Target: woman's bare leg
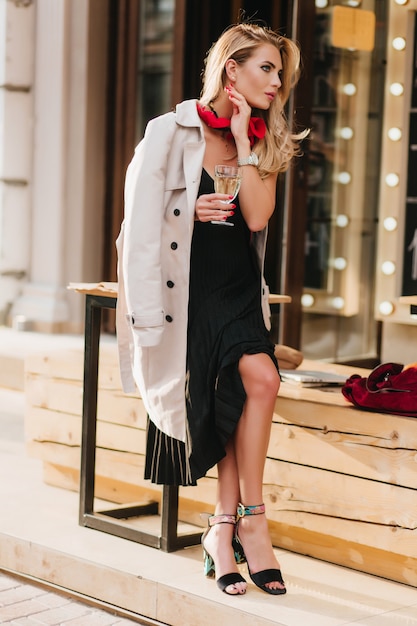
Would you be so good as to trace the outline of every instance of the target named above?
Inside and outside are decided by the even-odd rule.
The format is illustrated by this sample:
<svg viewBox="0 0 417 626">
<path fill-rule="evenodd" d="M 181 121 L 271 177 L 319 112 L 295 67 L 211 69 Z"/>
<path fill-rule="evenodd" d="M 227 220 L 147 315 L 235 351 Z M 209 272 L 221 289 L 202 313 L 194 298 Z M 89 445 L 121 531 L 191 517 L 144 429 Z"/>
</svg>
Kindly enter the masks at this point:
<svg viewBox="0 0 417 626">
<path fill-rule="evenodd" d="M 262 489 L 264 468 L 269 441 L 274 407 L 280 381 L 278 373 L 269 356 L 263 354 L 245 355 L 240 359 L 239 370 L 247 396 L 242 415 L 239 421 L 234 438 L 241 502 L 245 505 L 260 505 L 263 501 Z M 250 569 L 252 574 L 267 569 L 280 569 L 273 551 L 265 515 L 244 516 L 239 523 L 239 536 L 242 542 Z M 284 587 L 277 580 L 267 585 L 271 589 Z"/>
<path fill-rule="evenodd" d="M 240 496 L 239 491 L 239 484 L 233 440 L 230 440 L 226 447 L 226 457 L 218 463 L 217 501 L 215 512 L 216 515 L 225 514 L 235 515 Z M 204 541 L 205 547 L 214 560 L 216 569 L 216 577 L 217 579 L 226 574 L 238 571 L 232 546 L 232 541 L 234 530 L 234 525 L 224 523 L 212 526 Z M 227 593 L 232 594 L 243 594 L 246 590 L 246 583 L 240 582 L 226 588 Z"/>
</svg>

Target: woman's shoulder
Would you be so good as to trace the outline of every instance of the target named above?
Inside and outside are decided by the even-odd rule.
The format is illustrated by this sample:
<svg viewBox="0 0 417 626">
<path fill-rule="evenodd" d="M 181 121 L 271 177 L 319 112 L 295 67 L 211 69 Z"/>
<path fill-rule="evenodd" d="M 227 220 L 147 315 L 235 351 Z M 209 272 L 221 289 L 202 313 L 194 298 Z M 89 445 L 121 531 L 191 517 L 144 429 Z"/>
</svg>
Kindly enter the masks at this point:
<svg viewBox="0 0 417 626">
<path fill-rule="evenodd" d="M 201 123 L 197 113 L 196 100 L 184 100 L 173 110 L 153 118 L 147 123 L 144 135 L 137 148 L 141 145 L 146 145 L 156 143 L 159 145 L 170 145 L 178 135 L 178 141 L 184 141 L 184 134 L 186 134 L 192 129 L 200 127 Z"/>
<path fill-rule="evenodd" d="M 174 110 L 162 114 L 150 120 L 147 125 L 147 132 L 158 130 L 169 131 L 169 128 L 173 130 L 178 126 L 193 127 L 199 125 L 199 119 L 196 107 L 196 100 L 185 100 L 178 104 L 177 105 Z"/>
<path fill-rule="evenodd" d="M 183 101 L 177 105 L 175 110 L 176 120 L 179 125 L 186 126 L 196 126 L 200 125 L 200 119 L 197 110 L 197 100 L 195 99 Z"/>
</svg>

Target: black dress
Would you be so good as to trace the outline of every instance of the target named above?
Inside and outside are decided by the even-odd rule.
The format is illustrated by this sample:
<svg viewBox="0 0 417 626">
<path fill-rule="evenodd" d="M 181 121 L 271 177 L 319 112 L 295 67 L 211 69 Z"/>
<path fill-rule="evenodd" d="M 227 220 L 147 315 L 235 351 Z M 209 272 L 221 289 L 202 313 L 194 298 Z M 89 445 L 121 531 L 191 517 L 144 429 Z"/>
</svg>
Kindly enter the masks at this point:
<svg viewBox="0 0 417 626">
<path fill-rule="evenodd" d="M 243 354 L 267 353 L 278 369 L 273 346 L 266 331 L 261 308 L 261 276 L 255 252 L 250 243 L 251 234 L 241 214 L 237 198 L 235 215 L 227 220 L 233 222 L 234 227 L 196 222 L 192 239 L 189 302 L 186 403 L 188 427 L 192 450 L 189 460 L 190 475 L 185 474 L 185 445 L 161 433 L 152 422 L 148 420 L 145 477 L 159 484 L 192 485 L 220 460 L 225 456 L 225 445 L 235 429 L 241 414 L 246 396 L 238 369 L 239 360 Z M 214 181 L 204 169 L 198 195 L 214 192 Z"/>
</svg>

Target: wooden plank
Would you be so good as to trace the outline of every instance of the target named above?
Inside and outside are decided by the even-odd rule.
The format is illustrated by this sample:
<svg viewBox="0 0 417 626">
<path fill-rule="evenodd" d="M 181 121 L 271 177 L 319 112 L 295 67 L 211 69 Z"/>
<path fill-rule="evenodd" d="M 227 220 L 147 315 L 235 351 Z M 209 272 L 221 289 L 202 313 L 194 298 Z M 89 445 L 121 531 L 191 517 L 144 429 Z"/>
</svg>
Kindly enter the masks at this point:
<svg viewBox="0 0 417 626">
<path fill-rule="evenodd" d="M 127 503 L 133 501 L 126 498 L 125 493 L 136 493 L 136 488 L 147 489 L 160 489 L 160 486 L 154 485 L 144 478 L 144 456 L 140 454 L 135 454 L 106 449 L 97 448 L 96 465 L 96 476 L 106 480 L 106 494 L 113 493 L 115 502 Z M 60 473 L 56 474 L 56 481 L 61 474 L 63 480 L 61 484 L 55 482 L 54 485 L 66 488 L 65 468 L 67 468 L 72 490 L 79 490 L 79 478 L 80 456 L 80 447 L 70 447 L 61 444 L 48 442 L 44 443 L 32 441 L 27 444 L 27 450 L 30 455 L 43 461 L 45 467 L 49 465 L 60 467 Z M 198 515 L 203 512 L 213 510 L 216 499 L 217 482 L 214 475 L 202 478 L 196 487 L 180 487 L 180 495 L 184 501 L 191 501 L 189 507 Z M 193 505 L 193 503 L 204 503 L 200 508 L 196 508 L 197 504 Z M 118 491 L 119 483 L 123 487 Z M 99 493 L 97 497 L 103 497 Z M 130 485 L 129 490 L 126 485 Z"/>
<path fill-rule="evenodd" d="M 357 534 L 354 541 L 346 541 L 320 531 L 319 532 L 298 525 L 292 526 L 283 523 L 279 524 L 271 522 L 270 527 L 274 545 L 293 551 L 361 571 L 417 587 L 417 559 L 406 554 L 400 554 L 357 542 L 362 536 L 363 527 L 356 527 Z M 411 536 L 412 531 L 408 531 Z"/>
<path fill-rule="evenodd" d="M 83 381 L 84 355 L 82 349 L 62 350 L 52 351 L 47 354 L 43 353 L 28 355 L 25 361 L 25 374 L 30 375 L 37 374 L 52 379 L 57 378 L 67 380 Z M 117 346 L 114 339 L 110 341 L 104 341 L 100 344 L 99 365 L 99 388 L 105 388 L 122 390 L 118 361 Z"/>
<path fill-rule="evenodd" d="M 26 387 L 25 394 L 29 412 L 32 407 L 52 410 L 58 413 L 64 412 L 63 399 L 65 397 L 65 413 L 80 416 L 82 412 L 83 391 L 81 382 L 55 378 L 51 379 L 41 376 L 29 374 L 26 379 Z M 138 396 L 125 394 L 119 389 L 105 389 L 101 388 L 98 392 L 98 401 L 97 410 L 98 420 L 144 429 L 146 428 L 147 414 L 142 400 Z"/>
<path fill-rule="evenodd" d="M 406 556 L 417 560 L 417 555 L 415 543 L 415 530 L 379 525 L 367 522 L 355 521 L 327 516 L 322 516 L 306 512 L 281 511 L 277 513 L 272 509 L 273 505 L 266 498 L 268 520 L 272 523 L 292 529 L 292 536 L 294 536 L 296 527 L 300 530 L 299 541 L 305 531 L 321 536 L 326 535 L 328 544 L 332 543 L 336 551 L 340 542 L 355 544 Z M 278 540 L 277 545 L 293 550 L 290 539 L 284 536 Z M 316 546 L 314 541 L 308 550 L 315 550 Z M 354 554 L 350 554 L 350 559 L 354 561 Z"/>
<path fill-rule="evenodd" d="M 412 295 L 408 296 L 402 296 L 399 298 L 399 302 L 403 304 L 416 305 L 417 305 L 417 295 Z"/>
<path fill-rule="evenodd" d="M 155 501 L 161 504 L 162 492 L 161 486 L 153 485 L 147 481 L 146 486 L 140 485 L 135 486 L 121 481 L 111 481 L 106 477 L 98 476 L 96 482 L 96 497 L 102 500 L 121 505 L 125 504 L 144 503 Z M 196 500 L 194 497 L 184 496 L 185 492 L 190 494 L 189 488 L 180 489 L 179 498 L 178 519 L 185 522 L 204 528 L 207 524 L 206 516 L 214 513 L 214 504 Z M 43 467 L 43 473 L 44 481 L 49 485 L 74 491 L 78 491 L 79 479 L 79 470 L 57 464 L 45 463 Z"/>
<path fill-rule="evenodd" d="M 118 286 L 117 282 L 109 282 L 87 283 L 80 283 L 70 282 L 67 288 L 71 290 L 74 290 L 80 293 L 103 296 L 107 297 L 116 298 L 118 294 Z"/>
<path fill-rule="evenodd" d="M 117 298 L 118 292 L 118 283 L 116 282 L 83 283 L 77 283 L 71 282 L 66 288 L 88 295 L 94 295 L 103 296 L 111 298 Z M 269 303 L 272 304 L 287 303 L 291 302 L 291 296 L 280 294 L 269 294 Z"/>
<path fill-rule="evenodd" d="M 273 423 L 268 453 L 269 458 L 297 464 L 302 466 L 320 468 L 342 474 L 356 476 L 390 484 L 413 488 L 417 485 L 417 450 L 412 447 L 412 435 L 406 449 L 401 446 L 393 447 L 398 439 L 391 437 L 387 430 L 386 437 L 382 426 L 380 436 L 348 432 L 340 429 L 334 424 L 327 422 L 327 426 L 320 429 L 320 423 L 315 424 L 310 414 L 304 421 L 310 421 L 311 427 L 299 427 L 290 423 Z M 403 430 L 400 438 L 407 439 L 407 429 Z"/>
<path fill-rule="evenodd" d="M 161 490 L 156 487 L 152 489 L 122 481 L 116 480 L 103 476 L 97 475 L 95 485 L 95 497 L 115 504 L 137 503 L 138 502 L 145 503 L 153 501 L 160 501 L 161 497 Z M 79 469 L 71 468 L 49 463 L 44 463 L 43 468 L 43 478 L 46 484 L 78 492 L 80 479 L 79 474 Z"/>
<path fill-rule="evenodd" d="M 113 477 L 119 480 L 124 480 L 133 484 L 145 484 L 143 477 L 144 465 L 144 455 L 128 452 L 123 452 L 107 449 L 97 448 L 96 457 L 96 473 L 108 477 Z M 43 461 L 72 468 L 78 470 L 80 466 L 80 447 L 76 446 L 72 447 L 54 442 L 48 442 L 30 441 L 27 445 L 27 450 L 30 455 Z"/>
<path fill-rule="evenodd" d="M 81 446 L 81 417 L 34 407 L 30 412 L 30 418 L 25 421 L 25 430 L 27 438 L 37 441 L 55 442 L 71 446 Z M 144 453 L 146 444 L 146 434 L 144 430 L 105 422 L 98 420 L 97 425 L 97 446 L 99 447 L 135 453 Z"/>
<path fill-rule="evenodd" d="M 25 388 L 25 396 L 28 407 L 33 407 L 52 410 L 58 412 L 63 412 L 77 416 L 81 416 L 82 410 L 83 393 L 81 381 L 68 379 L 52 378 L 36 375 L 31 373 L 26 375 Z"/>
<path fill-rule="evenodd" d="M 417 448 L 417 420 L 413 418 L 358 410 L 351 405 L 339 406 L 335 404 L 329 405 L 317 402 L 313 402 L 300 398 L 295 403 L 292 399 L 280 397 L 276 400 L 274 421 L 279 423 L 315 429 L 324 433 L 339 432 L 349 435 L 361 435 L 369 437 L 385 447 L 394 449 L 398 448 L 411 449 Z"/>
<path fill-rule="evenodd" d="M 48 442 L 61 443 L 73 447 L 75 446 L 79 448 L 81 443 L 81 420 L 79 416 L 68 414 L 61 412 L 46 410 L 42 408 L 33 407 L 26 413 L 25 426 L 25 436 L 28 441 Z"/>
<path fill-rule="evenodd" d="M 58 350 L 54 352 L 31 354 L 25 358 L 25 374 L 38 374 L 52 379 L 58 377 L 62 379 L 82 381 L 83 377 L 84 358 L 82 349 L 78 350 Z"/>
<path fill-rule="evenodd" d="M 274 503 L 274 511 L 283 511 L 306 512 L 317 515 L 356 521 L 361 521 L 393 527 L 407 528 L 413 530 L 417 529 L 417 490 L 345 475 L 314 468 L 308 468 L 294 464 L 267 459 L 264 478 L 264 490 L 270 501 Z"/>
</svg>

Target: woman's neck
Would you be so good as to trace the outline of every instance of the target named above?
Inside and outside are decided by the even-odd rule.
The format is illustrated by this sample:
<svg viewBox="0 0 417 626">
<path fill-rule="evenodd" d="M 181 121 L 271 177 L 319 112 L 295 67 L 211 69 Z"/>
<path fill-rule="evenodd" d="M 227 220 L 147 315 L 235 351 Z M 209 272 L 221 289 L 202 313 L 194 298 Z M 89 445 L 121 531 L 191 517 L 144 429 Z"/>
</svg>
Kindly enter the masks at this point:
<svg viewBox="0 0 417 626">
<path fill-rule="evenodd" d="M 231 118 L 233 110 L 233 107 L 226 94 L 221 94 L 218 98 L 210 103 L 210 107 L 213 112 L 220 118 Z"/>
</svg>

